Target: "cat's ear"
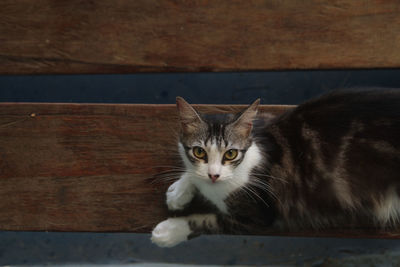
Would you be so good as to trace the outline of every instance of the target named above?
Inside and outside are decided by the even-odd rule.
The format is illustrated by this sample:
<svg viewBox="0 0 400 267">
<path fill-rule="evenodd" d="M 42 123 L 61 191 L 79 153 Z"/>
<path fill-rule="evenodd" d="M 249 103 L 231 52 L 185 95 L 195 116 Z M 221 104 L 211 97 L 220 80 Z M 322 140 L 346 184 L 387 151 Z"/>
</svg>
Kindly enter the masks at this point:
<svg viewBox="0 0 400 267">
<path fill-rule="evenodd" d="M 236 134 L 240 135 L 241 137 L 246 138 L 250 135 L 252 129 L 253 123 L 253 121 L 256 117 L 258 111 L 258 107 L 260 102 L 260 99 L 258 99 L 252 103 L 247 109 L 243 111 L 236 121 L 233 124 L 233 128 Z"/>
<path fill-rule="evenodd" d="M 191 134 L 196 131 L 196 130 L 203 122 L 196 110 L 187 102 L 181 97 L 177 96 L 179 97 L 176 97 L 176 102 L 180 120 L 182 131 L 185 134 Z"/>
</svg>

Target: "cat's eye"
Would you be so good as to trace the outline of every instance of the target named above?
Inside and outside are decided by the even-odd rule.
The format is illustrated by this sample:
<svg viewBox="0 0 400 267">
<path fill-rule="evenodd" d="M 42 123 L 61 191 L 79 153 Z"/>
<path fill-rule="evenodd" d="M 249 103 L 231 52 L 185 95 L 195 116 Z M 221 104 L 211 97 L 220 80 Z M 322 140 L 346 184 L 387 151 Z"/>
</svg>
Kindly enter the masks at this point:
<svg viewBox="0 0 400 267">
<path fill-rule="evenodd" d="M 200 159 L 202 159 L 206 157 L 206 153 L 204 149 L 200 147 L 197 146 L 193 148 L 193 152 L 194 156 Z"/>
<path fill-rule="evenodd" d="M 224 155 L 224 159 L 227 160 L 232 161 L 230 160 L 234 160 L 238 155 L 238 150 L 236 149 L 231 149 L 227 151 L 226 151 Z"/>
</svg>

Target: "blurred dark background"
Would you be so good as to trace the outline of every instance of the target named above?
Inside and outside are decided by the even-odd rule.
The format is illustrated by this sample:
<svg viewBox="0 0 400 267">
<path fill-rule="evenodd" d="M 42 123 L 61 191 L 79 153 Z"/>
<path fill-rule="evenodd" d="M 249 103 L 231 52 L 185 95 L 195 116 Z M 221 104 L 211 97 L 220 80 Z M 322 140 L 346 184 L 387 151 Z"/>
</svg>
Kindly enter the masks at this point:
<svg viewBox="0 0 400 267">
<path fill-rule="evenodd" d="M 61 233 L 0 232 L 0 265 L 109 264 L 114 265 L 150 262 L 172 263 L 201 264 L 288 264 L 318 266 L 332 266 L 369 264 L 376 265 L 386 264 L 393 265 L 400 263 L 400 241 L 395 240 L 313 238 L 285 237 L 204 236 L 172 249 L 160 249 L 150 243 L 149 235 L 139 234 Z M 261 96 L 262 104 L 298 104 L 313 97 L 336 88 L 353 87 L 400 87 L 400 70 L 340 70 L 332 71 L 245 72 L 241 73 L 189 73 L 110 75 L 68 75 L 0 76 L 0 102 L 65 102 L 88 103 L 174 103 L 177 95 L 182 96 L 192 103 L 246 104 Z"/>
</svg>

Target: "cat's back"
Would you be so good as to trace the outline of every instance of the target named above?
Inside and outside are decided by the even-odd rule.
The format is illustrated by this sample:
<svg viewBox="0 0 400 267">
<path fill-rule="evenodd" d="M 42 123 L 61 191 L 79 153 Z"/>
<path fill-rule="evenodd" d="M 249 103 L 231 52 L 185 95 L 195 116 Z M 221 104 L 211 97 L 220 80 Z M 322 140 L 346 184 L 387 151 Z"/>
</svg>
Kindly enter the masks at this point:
<svg viewBox="0 0 400 267">
<path fill-rule="evenodd" d="M 400 118 L 400 89 L 386 89 L 378 88 L 364 89 L 347 89 L 337 90 L 317 98 L 304 103 L 294 110 L 293 115 L 298 116 L 303 116 L 308 119 L 319 120 L 322 116 L 325 121 L 337 121 L 339 120 L 344 123 L 354 120 L 365 121 L 377 119 L 387 119 L 394 123 L 394 122 L 398 123 Z"/>
<path fill-rule="evenodd" d="M 400 140 L 400 98 L 400 89 L 348 89 L 344 90 L 338 90 L 323 96 L 304 103 L 281 117 L 276 123 L 285 135 L 296 136 L 307 139 L 317 137 L 322 141 L 337 143 L 337 140 L 360 138 L 365 141 L 373 141 L 384 140 L 394 146 L 399 150 Z"/>
<path fill-rule="evenodd" d="M 392 194 L 396 193 L 396 200 L 400 190 L 400 89 L 354 89 L 352 90 L 340 90 L 304 103 L 280 117 L 267 128 L 268 133 L 276 148 L 271 158 L 272 163 L 271 170 L 272 174 L 283 178 L 289 182 L 279 193 L 291 199 L 293 194 L 297 196 L 293 201 L 293 207 L 299 202 L 316 211 L 330 211 L 335 212 L 343 208 L 370 207 L 378 212 L 380 207 Z M 379 220 L 385 222 L 394 216 L 389 211 L 388 215 L 382 215 Z M 328 208 L 325 203 L 330 203 Z"/>
</svg>

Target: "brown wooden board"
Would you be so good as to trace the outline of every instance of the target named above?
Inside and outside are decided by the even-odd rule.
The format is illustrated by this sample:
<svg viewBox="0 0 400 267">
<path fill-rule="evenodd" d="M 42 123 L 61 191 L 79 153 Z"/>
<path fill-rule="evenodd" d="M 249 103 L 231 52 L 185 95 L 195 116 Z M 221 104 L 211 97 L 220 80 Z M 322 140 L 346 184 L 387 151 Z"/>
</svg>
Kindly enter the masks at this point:
<svg viewBox="0 0 400 267">
<path fill-rule="evenodd" d="M 180 164 L 177 152 L 177 128 L 176 107 L 172 105 L 108 105 L 86 104 L 0 104 L 0 230 L 88 231 L 126 231 L 139 232 L 148 231 L 167 216 L 164 198 L 164 192 L 170 182 L 160 178 Z M 238 110 L 238 106 L 200 106 L 201 111 L 217 111 Z M 285 106 L 263 107 L 275 113 L 283 111 Z M 157 179 L 152 178 L 159 173 Z"/>
<path fill-rule="evenodd" d="M 160 71 L 214 71 L 352 68 L 387 68 L 400 67 L 400 3 L 396 0 L 377 1 L 373 0 L 360 1 L 344 0 L 309 0 L 303 1 L 281 0 L 218 0 L 214 1 L 134 0 L 98 0 L 94 1 L 78 0 L 61 1 L 47 0 L 1 0 L 0 5 L 0 74 L 58 73 L 123 73 Z"/>
<path fill-rule="evenodd" d="M 174 105 L 92 104 L 47 104 L 3 103 L 0 107 L 0 230 L 67 231 L 112 232 L 148 232 L 159 222 L 168 216 L 164 198 L 166 189 L 171 182 L 167 177 L 178 178 L 178 174 L 168 173 L 180 164 L 176 149 L 178 128 L 176 109 Z M 265 234 L 307 236 L 368 237 L 398 238 L 400 234 L 353 228 L 314 232 L 267 232 Z M 208 105 L 197 105 L 198 110 L 205 112 L 227 112 L 240 110 L 244 106 Z M 290 106 L 262 106 L 260 110 L 278 114 L 290 108 Z"/>
</svg>

